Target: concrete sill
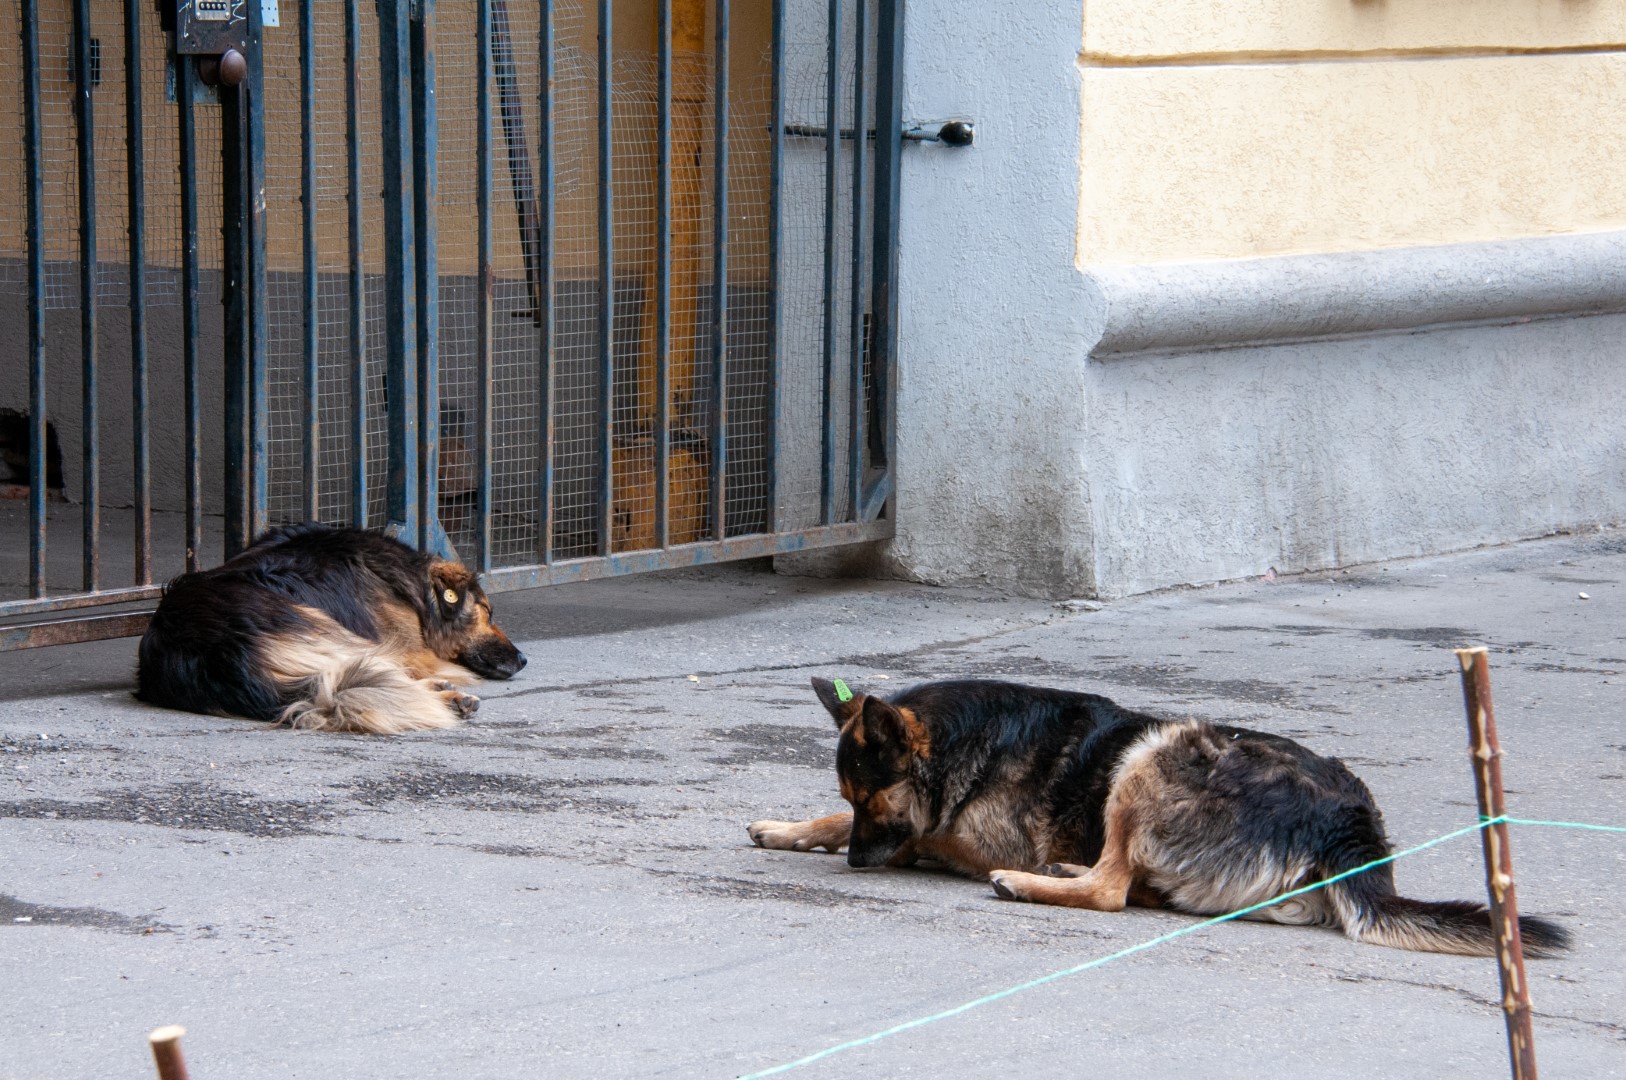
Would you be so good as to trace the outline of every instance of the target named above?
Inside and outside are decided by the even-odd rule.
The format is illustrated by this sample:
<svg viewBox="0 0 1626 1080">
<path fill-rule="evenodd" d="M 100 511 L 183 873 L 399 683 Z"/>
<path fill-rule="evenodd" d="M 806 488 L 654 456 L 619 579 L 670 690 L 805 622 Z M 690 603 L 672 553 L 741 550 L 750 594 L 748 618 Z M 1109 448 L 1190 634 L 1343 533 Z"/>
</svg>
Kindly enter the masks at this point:
<svg viewBox="0 0 1626 1080">
<path fill-rule="evenodd" d="M 1099 359 L 1146 353 L 1198 351 L 1460 325 L 1597 314 L 1626 310 L 1626 230 L 1506 241 L 1181 264 L 1092 266 L 1084 270 L 1089 285 L 1088 356 Z"/>
</svg>

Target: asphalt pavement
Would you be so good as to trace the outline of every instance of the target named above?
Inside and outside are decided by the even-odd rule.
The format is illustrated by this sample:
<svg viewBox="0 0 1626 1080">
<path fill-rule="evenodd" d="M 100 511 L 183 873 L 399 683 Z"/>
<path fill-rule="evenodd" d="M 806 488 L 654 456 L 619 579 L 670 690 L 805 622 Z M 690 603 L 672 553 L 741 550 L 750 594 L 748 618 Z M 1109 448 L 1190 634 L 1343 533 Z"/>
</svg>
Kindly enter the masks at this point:
<svg viewBox="0 0 1626 1080">
<path fill-rule="evenodd" d="M 461 729 L 387 739 L 297 732 L 146 707 L 130 698 L 135 643 L 126 640 L 0 657 L 0 1077 L 151 1077 L 146 1032 L 179 1022 L 195 1080 L 310 1077 L 738 1077 L 927 1016 L 1191 924 L 1166 912 L 1091 913 L 999 901 L 986 883 L 925 871 L 851 870 L 842 857 L 756 850 L 744 824 L 841 810 L 832 769 L 834 730 L 806 684 L 814 673 L 881 691 L 940 676 L 1002 677 L 1104 693 L 1136 708 L 1248 724 L 1344 758 L 1374 789 L 1396 845 L 1412 846 L 1476 820 L 1454 645 L 1488 645 L 1513 815 L 1626 826 L 1626 532 L 1604 532 L 1318 575 L 1175 591 L 1095 607 L 893 583 L 787 578 L 750 566 L 623 579 L 496 598 L 497 617 L 532 659 L 518 680 L 485 686 L 480 713 Z M 786 1075 L 809 1077 L 1492 1077 L 1506 1074 L 1495 964 L 1363 945 L 1324 930 L 1232 922 L 829 1057 Z M 1578 940 L 1569 956 L 1531 963 L 1537 1053 L 1546 1077 L 1626 1077 L 1626 835 L 1518 827 L 1512 848 L 1523 909 L 1555 916 Z M 1479 845 L 1471 835 L 1401 861 L 1395 873 L 1404 894 L 1439 899 L 1483 896 Z"/>
</svg>

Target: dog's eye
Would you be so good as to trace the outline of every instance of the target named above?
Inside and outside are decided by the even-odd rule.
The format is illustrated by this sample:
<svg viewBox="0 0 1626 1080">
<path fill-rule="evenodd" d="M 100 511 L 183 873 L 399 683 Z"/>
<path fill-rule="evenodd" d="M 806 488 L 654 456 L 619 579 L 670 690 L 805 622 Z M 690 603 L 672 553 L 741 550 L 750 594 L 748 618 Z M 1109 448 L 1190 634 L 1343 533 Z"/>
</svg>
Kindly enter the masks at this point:
<svg viewBox="0 0 1626 1080">
<path fill-rule="evenodd" d="M 449 605 L 457 605 L 459 598 L 458 594 L 454 589 L 448 588 L 443 591 L 442 596 L 445 602 Z"/>
</svg>

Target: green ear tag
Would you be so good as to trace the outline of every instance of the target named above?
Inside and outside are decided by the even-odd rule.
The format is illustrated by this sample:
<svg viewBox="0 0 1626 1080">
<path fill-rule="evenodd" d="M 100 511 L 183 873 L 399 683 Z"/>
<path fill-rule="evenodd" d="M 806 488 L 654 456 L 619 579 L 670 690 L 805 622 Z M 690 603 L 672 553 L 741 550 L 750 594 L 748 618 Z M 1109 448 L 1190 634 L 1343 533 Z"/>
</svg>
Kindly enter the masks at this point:
<svg viewBox="0 0 1626 1080">
<path fill-rule="evenodd" d="M 832 681 L 839 701 L 844 703 L 850 701 L 854 696 L 852 692 L 844 681 L 838 678 Z"/>
</svg>

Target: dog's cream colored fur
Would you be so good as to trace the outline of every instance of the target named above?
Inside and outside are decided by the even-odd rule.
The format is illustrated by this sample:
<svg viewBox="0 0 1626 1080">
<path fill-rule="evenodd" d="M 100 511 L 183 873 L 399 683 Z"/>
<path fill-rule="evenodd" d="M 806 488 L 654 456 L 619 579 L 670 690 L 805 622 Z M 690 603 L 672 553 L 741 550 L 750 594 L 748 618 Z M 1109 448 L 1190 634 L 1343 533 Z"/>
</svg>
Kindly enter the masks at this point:
<svg viewBox="0 0 1626 1080">
<path fill-rule="evenodd" d="M 266 639 L 260 656 L 266 671 L 283 687 L 297 689 L 299 700 L 285 708 L 277 722 L 299 729 L 387 734 L 455 726 L 472 708 L 473 700 L 455 688 L 480 682 L 467 668 L 434 657 L 426 651 L 405 661 L 399 651 L 356 635 L 319 610 L 303 606 L 296 608 L 309 625 L 298 634 Z"/>
</svg>

